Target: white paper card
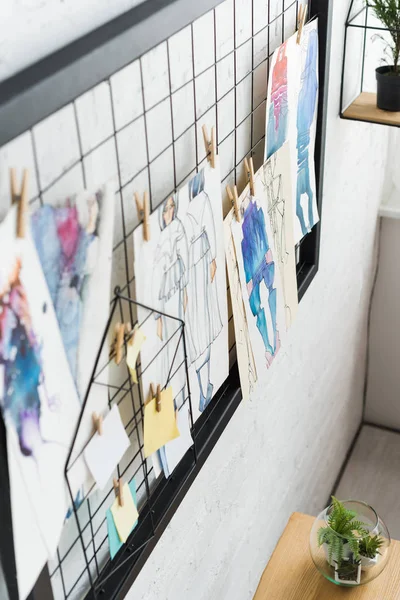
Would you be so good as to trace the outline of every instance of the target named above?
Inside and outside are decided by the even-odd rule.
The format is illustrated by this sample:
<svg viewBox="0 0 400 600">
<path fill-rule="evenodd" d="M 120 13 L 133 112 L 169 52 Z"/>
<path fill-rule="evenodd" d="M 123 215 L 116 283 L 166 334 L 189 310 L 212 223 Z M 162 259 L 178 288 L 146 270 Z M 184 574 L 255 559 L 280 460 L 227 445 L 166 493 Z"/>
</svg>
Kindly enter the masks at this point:
<svg viewBox="0 0 400 600">
<path fill-rule="evenodd" d="M 103 431 L 101 436 L 96 432 L 85 449 L 84 454 L 87 465 L 100 489 L 104 489 L 115 468 L 130 445 L 130 442 L 123 425 L 117 405 L 114 405 L 103 423 Z"/>
</svg>

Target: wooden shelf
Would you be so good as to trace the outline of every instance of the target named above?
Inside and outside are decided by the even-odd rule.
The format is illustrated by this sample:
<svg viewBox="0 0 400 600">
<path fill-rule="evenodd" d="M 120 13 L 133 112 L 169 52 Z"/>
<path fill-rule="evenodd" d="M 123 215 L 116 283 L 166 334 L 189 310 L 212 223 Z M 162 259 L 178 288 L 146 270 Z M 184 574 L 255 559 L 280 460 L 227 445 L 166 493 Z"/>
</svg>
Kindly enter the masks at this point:
<svg viewBox="0 0 400 600">
<path fill-rule="evenodd" d="M 400 112 L 390 112 L 379 109 L 376 105 L 376 94 L 372 93 L 363 92 L 356 99 L 343 113 L 342 117 L 346 119 L 357 120 L 400 127 Z"/>
</svg>

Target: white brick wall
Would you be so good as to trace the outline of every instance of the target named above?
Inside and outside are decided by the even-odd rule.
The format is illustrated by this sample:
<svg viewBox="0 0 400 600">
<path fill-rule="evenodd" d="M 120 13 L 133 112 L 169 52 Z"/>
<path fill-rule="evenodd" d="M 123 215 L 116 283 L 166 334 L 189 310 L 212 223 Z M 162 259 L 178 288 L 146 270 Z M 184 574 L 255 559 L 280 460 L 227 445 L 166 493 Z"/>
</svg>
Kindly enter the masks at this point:
<svg viewBox="0 0 400 600">
<path fill-rule="evenodd" d="M 300 306 L 298 318 L 265 381 L 260 382 L 258 396 L 239 408 L 129 593 L 130 600 L 246 600 L 252 598 L 259 577 L 292 510 L 314 513 L 325 503 L 360 418 L 364 377 L 366 311 L 374 257 L 374 237 L 386 158 L 386 130 L 366 124 L 338 120 L 341 52 L 347 0 L 335 0 L 333 33 L 320 270 Z M 128 7 L 132 2 L 95 0 L 56 2 L 33 0 L 22 3 L 9 0 L 0 24 L 0 79 L 18 70 L 27 58 L 26 48 L 32 48 L 28 59 L 39 58 L 54 49 L 55 40 L 60 46 Z M 138 63 L 112 79 L 111 88 L 117 107 L 117 130 L 135 117 L 139 119 L 117 134 L 117 148 L 112 140 L 105 141 L 84 160 L 88 186 L 112 177 L 118 188 L 117 151 L 123 181 L 135 178 L 117 199 L 113 288 L 125 275 L 121 219 L 122 202 L 129 232 L 137 221 L 132 202 L 132 189 L 148 186 L 148 169 L 134 176 L 144 163 L 140 153 L 131 153 L 132 141 L 141 135 L 143 106 L 138 91 Z M 31 197 L 55 178 L 59 180 L 43 196 L 48 203 L 83 186 L 81 164 L 64 173 L 79 158 L 73 109 L 71 105 L 33 129 L 40 167 L 40 183 L 34 179 L 32 139 L 28 132 L 0 150 L 0 211 L 3 215 L 9 204 L 7 168 L 11 165 L 32 167 Z M 77 114 L 85 129 L 81 144 L 90 149 L 110 134 L 108 84 L 103 84 L 77 101 Z M 143 58 L 146 110 L 168 95 L 168 82 L 165 78 L 165 43 Z M 173 103 L 179 116 L 174 126 L 175 138 L 192 117 L 179 108 L 180 103 L 191 105 L 182 95 L 210 89 L 198 96 L 198 133 L 204 121 L 210 127 L 215 120 L 216 108 L 207 111 L 214 89 L 203 84 L 175 92 Z M 170 40 L 172 91 L 191 79 L 191 65 L 186 56 L 190 27 Z M 232 0 L 227 0 L 216 9 L 217 57 L 228 56 L 233 44 Z M 159 200 L 173 187 L 170 150 L 165 151 L 151 168 L 152 197 Z M 208 33 L 207 15 L 194 24 L 195 72 L 205 79 L 211 60 L 200 48 Z M 194 126 L 176 142 L 175 151 L 181 158 L 179 179 L 195 165 Z M 231 87 L 233 65 L 229 56 L 218 67 L 218 99 Z M 237 0 L 236 37 L 246 39 L 250 3 Z M 220 144 L 221 165 L 225 174 L 232 168 L 234 134 Z M 232 117 L 228 98 L 219 105 L 219 125 L 228 131 Z M 244 112 L 250 100 L 251 87 L 244 78 L 238 97 Z M 249 148 L 246 121 L 241 127 L 237 143 L 245 155 Z M 167 141 L 154 136 L 150 154 L 161 152 Z M 263 133 L 263 105 L 255 122 L 255 138 Z M 256 60 L 262 60 L 266 42 L 260 37 L 255 45 Z M 244 49 L 237 66 L 245 75 L 247 58 Z M 282 32 L 271 30 L 270 42 L 278 44 Z M 264 14 L 265 0 L 256 0 L 256 13 Z M 271 0 L 271 12 L 278 10 L 282 0 Z M 255 88 L 265 80 L 265 71 L 260 70 Z M 198 157 L 205 155 L 199 134 Z"/>
</svg>

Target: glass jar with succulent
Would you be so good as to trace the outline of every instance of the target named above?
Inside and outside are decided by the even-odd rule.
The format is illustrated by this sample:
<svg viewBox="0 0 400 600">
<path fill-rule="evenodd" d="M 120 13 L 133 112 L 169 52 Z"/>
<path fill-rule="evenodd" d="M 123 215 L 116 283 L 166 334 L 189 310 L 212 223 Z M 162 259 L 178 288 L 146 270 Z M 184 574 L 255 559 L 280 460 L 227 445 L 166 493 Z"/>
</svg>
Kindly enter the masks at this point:
<svg viewBox="0 0 400 600">
<path fill-rule="evenodd" d="M 365 569 L 373 567 L 377 563 L 378 557 L 381 554 L 379 550 L 384 544 L 384 540 L 378 535 L 372 536 L 368 535 L 368 536 L 362 538 L 359 543 L 359 551 L 361 562 L 361 567 Z"/>
<path fill-rule="evenodd" d="M 332 503 L 319 514 L 312 527 L 310 535 L 310 550 L 313 561 L 318 570 L 329 580 L 337 585 L 348 586 L 355 586 L 367 583 L 379 575 L 385 567 L 389 559 L 390 553 L 390 535 L 384 523 L 373 508 L 363 502 L 352 500 L 339 501 L 336 497 L 332 497 Z"/>
<path fill-rule="evenodd" d="M 385 43 L 385 54 L 390 56 L 390 63 L 393 59 L 393 64 L 388 64 L 381 66 L 376 69 L 377 88 L 377 106 L 383 110 L 394 111 L 400 111 L 400 0 L 366 0 L 367 6 L 372 9 L 374 13 L 384 26 L 390 41 L 383 35 L 374 36 L 379 38 Z"/>
</svg>

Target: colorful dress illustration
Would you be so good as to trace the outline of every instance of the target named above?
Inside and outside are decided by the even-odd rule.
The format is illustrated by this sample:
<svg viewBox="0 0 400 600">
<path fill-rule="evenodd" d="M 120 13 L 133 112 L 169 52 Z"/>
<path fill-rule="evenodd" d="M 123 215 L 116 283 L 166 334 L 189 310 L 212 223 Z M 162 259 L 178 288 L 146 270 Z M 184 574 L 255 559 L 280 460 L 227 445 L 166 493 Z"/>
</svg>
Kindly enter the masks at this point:
<svg viewBox="0 0 400 600">
<path fill-rule="evenodd" d="M 277 307 L 276 290 L 274 286 L 275 266 L 268 240 L 263 209 L 258 207 L 255 200 L 250 198 L 247 206 L 244 210 L 242 226 L 243 239 L 241 243 L 243 260 L 250 307 L 253 315 L 256 319 L 256 324 L 264 343 L 267 366 L 269 366 L 280 346 L 280 342 L 276 319 Z M 273 338 L 271 341 L 268 330 L 266 314 L 261 298 L 261 287 L 263 283 L 268 292 L 268 303 L 273 332 Z"/>
<path fill-rule="evenodd" d="M 17 433 L 21 453 L 25 456 L 35 456 L 35 452 L 43 442 L 40 429 L 41 396 L 47 399 L 44 390 L 44 381 L 41 362 L 41 348 L 32 329 L 30 312 L 25 290 L 20 280 L 21 262 L 17 260 L 9 280 L 0 292 L 0 363 L 3 373 L 3 410 L 11 419 Z"/>
<path fill-rule="evenodd" d="M 268 158 L 280 148 L 286 140 L 287 136 L 288 116 L 287 68 L 286 42 L 279 48 L 276 61 L 272 74 L 271 99 L 268 118 L 267 133 L 267 151 L 266 158 Z"/>
<path fill-rule="evenodd" d="M 70 205 L 58 208 L 48 205 L 44 205 L 33 214 L 31 220 L 31 228 L 33 237 L 56 313 L 66 353 L 74 380 L 77 382 L 78 362 L 78 353 L 83 305 L 84 301 L 86 279 L 94 267 L 93 262 L 97 252 L 98 236 L 96 230 L 98 207 L 96 196 L 92 195 L 88 202 L 88 220 L 85 226 L 80 222 L 78 209 L 76 205 Z"/>
<path fill-rule="evenodd" d="M 310 139 L 310 130 L 313 123 L 317 99 L 318 87 L 317 70 L 318 36 L 316 29 L 310 31 L 305 63 L 301 78 L 301 87 L 298 100 L 297 121 L 297 164 L 298 170 L 296 200 L 296 213 L 300 223 L 303 235 L 310 231 L 314 224 L 313 205 L 313 192 L 310 179 L 309 151 Z M 308 204 L 308 228 L 305 222 L 301 200 L 303 194 L 307 194 Z"/>
<path fill-rule="evenodd" d="M 210 361 L 213 342 L 221 332 L 223 327 L 220 313 L 217 289 L 215 277 L 217 267 L 216 258 L 216 239 L 214 219 L 209 196 L 205 191 L 205 177 L 203 169 L 189 183 L 189 194 L 190 202 L 186 214 L 185 225 L 189 242 L 189 285 L 190 293 L 187 320 L 187 334 L 190 363 L 194 364 L 199 385 L 200 395 L 199 409 L 201 413 L 211 401 L 214 387 L 210 380 Z"/>
</svg>

